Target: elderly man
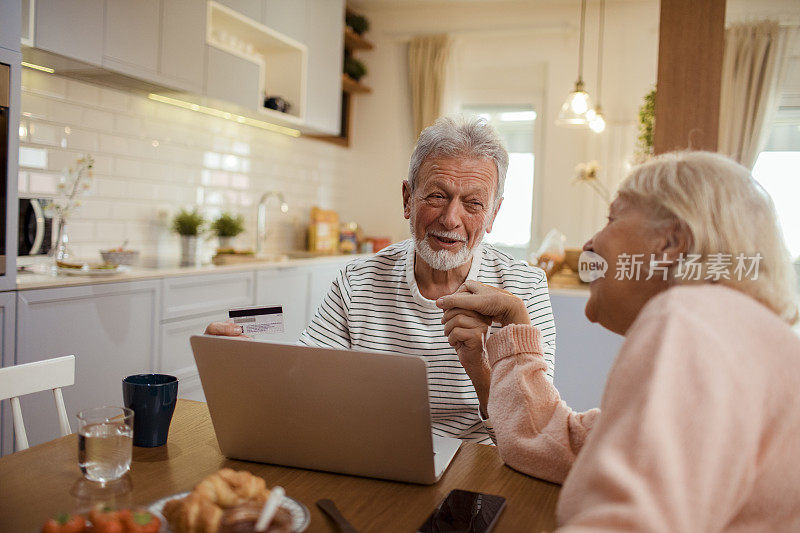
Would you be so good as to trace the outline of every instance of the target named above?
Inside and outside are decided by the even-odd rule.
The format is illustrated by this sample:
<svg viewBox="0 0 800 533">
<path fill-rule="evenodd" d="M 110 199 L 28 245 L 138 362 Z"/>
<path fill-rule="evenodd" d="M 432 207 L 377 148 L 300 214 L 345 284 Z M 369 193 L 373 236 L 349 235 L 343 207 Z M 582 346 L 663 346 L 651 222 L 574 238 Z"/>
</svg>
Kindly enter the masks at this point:
<svg viewBox="0 0 800 533">
<path fill-rule="evenodd" d="M 460 363 L 476 360 L 466 354 L 482 351 L 486 333 L 477 336 L 470 323 L 446 332 L 442 313 L 435 301 L 454 292 L 468 279 L 503 288 L 525 301 L 532 323 L 542 331 L 548 376 L 552 382 L 555 344 L 555 330 L 544 271 L 515 260 L 480 241 L 490 230 L 500 206 L 509 157 L 496 131 L 481 118 L 444 117 L 422 132 L 411 158 L 408 177 L 402 187 L 405 218 L 409 220 L 412 238 L 389 246 L 371 257 L 351 262 L 338 275 L 307 329 L 301 334 L 300 343 L 306 345 L 412 354 L 424 357 L 428 363 L 429 396 L 434 434 L 491 444 L 491 423 L 485 416 L 491 372 L 485 359 L 480 369 L 470 369 L 471 380 Z M 227 334 L 231 325 L 214 324 L 206 332 Z M 483 333 L 491 328 L 484 324 Z"/>
</svg>

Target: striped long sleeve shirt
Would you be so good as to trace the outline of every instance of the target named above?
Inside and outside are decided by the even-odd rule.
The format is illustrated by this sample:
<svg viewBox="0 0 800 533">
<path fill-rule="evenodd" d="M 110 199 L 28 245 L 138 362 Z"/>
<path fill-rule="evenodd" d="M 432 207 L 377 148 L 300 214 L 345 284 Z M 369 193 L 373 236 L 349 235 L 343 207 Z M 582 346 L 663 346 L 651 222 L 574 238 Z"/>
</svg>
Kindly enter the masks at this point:
<svg viewBox="0 0 800 533">
<path fill-rule="evenodd" d="M 443 313 L 434 302 L 421 296 L 414 275 L 414 241 L 407 240 L 387 247 L 371 257 L 351 262 L 341 270 L 309 325 L 299 338 L 302 345 L 421 355 L 427 362 L 432 428 L 434 434 L 490 444 L 491 422 L 480 417 L 478 397 L 470 380 L 460 363 L 456 350 L 449 345 L 441 320 Z M 555 330 L 546 279 L 542 270 L 512 258 L 486 244 L 481 244 L 476 252 L 467 278 L 505 289 L 525 301 L 533 325 L 541 331 L 547 378 L 552 382 L 554 368 Z"/>
</svg>

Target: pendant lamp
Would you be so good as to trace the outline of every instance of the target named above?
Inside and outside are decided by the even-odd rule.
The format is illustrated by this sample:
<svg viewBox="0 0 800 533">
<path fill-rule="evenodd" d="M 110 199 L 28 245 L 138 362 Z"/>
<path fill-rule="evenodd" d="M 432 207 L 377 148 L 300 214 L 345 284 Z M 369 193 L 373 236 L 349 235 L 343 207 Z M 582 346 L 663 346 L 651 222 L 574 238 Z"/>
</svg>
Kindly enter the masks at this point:
<svg viewBox="0 0 800 533">
<path fill-rule="evenodd" d="M 574 89 L 567 97 L 561 108 L 556 124 L 560 126 L 585 128 L 588 124 L 586 113 L 593 108 L 589 95 L 584 89 L 584 85 L 582 77 L 585 24 L 586 0 L 581 0 L 580 33 L 578 67 L 578 77 Z"/>
<path fill-rule="evenodd" d="M 600 133 L 604 131 L 606 126 L 605 118 L 602 112 L 601 105 L 602 78 L 603 58 L 604 22 L 605 0 L 600 0 L 599 29 L 598 56 L 597 95 L 597 106 L 593 109 L 588 110 L 586 116 L 588 122 L 589 128 L 596 133 Z"/>
</svg>

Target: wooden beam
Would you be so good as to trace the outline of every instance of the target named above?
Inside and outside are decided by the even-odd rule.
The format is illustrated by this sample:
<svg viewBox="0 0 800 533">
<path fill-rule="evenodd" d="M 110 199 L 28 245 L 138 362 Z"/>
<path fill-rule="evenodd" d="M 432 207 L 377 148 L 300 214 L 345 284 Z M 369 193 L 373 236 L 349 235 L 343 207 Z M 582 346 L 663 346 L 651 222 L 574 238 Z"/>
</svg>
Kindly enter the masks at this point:
<svg viewBox="0 0 800 533">
<path fill-rule="evenodd" d="M 687 148 L 713 151 L 717 150 L 721 74 L 724 44 L 725 0 L 661 0 L 660 16 L 658 72 L 655 114 L 654 150 L 656 154 Z"/>
</svg>

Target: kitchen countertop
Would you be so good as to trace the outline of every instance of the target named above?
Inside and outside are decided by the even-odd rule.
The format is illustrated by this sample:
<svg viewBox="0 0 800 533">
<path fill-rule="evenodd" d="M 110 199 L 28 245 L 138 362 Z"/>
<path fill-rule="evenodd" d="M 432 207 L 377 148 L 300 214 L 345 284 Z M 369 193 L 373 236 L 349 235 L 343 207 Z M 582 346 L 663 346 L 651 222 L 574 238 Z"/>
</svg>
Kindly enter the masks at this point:
<svg viewBox="0 0 800 533">
<path fill-rule="evenodd" d="M 37 266 L 35 272 L 18 272 L 16 276 L 16 290 L 26 290 L 125 282 L 171 277 L 246 271 L 274 268 L 287 268 L 331 262 L 339 262 L 345 259 L 355 259 L 368 257 L 372 254 L 333 255 L 306 257 L 292 257 L 280 254 L 275 254 L 262 259 L 227 265 L 208 264 L 196 266 L 179 266 L 177 262 L 170 262 L 144 267 L 126 267 L 126 271 L 105 275 L 93 276 L 60 274 L 53 270 L 48 272 L 42 265 Z M 579 283 L 577 276 L 571 277 L 559 273 L 548 281 L 549 291 L 553 294 L 578 295 L 588 295 L 588 284 Z"/>
<path fill-rule="evenodd" d="M 337 255 L 295 258 L 277 254 L 268 258 L 227 265 L 217 265 L 211 264 L 195 266 L 180 266 L 176 263 L 154 266 L 149 268 L 141 267 L 126 267 L 124 271 L 110 274 L 93 276 L 81 275 L 59 274 L 55 270 L 49 271 L 40 267 L 34 272 L 16 272 L 16 290 L 25 290 L 124 282 L 171 277 L 246 271 L 274 268 L 278 269 L 332 262 L 340 262 L 346 259 L 356 259 L 370 256 L 372 254 Z"/>
</svg>

